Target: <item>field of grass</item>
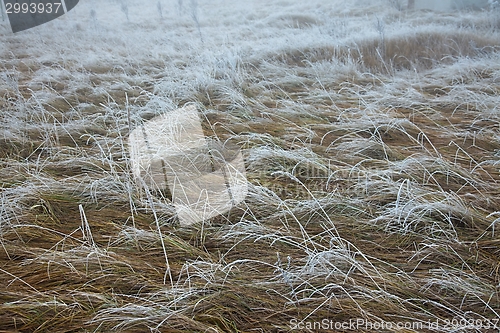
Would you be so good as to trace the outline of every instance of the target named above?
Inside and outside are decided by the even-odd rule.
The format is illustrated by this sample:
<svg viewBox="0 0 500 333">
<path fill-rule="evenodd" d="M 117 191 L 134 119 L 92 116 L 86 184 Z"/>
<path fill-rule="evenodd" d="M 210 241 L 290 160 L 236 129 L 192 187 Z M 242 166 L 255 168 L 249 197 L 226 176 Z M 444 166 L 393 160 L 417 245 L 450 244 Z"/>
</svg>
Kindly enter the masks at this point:
<svg viewBox="0 0 500 333">
<path fill-rule="evenodd" d="M 498 10 L 440 13 L 398 10 L 393 1 L 340 1 L 118 0 L 84 0 L 60 19 L 14 35 L 4 20 L 0 25 L 0 324 L 0 332 L 496 332 L 500 331 L 500 14 Z M 141 123 L 189 103 L 195 103 L 200 110 L 206 136 L 238 145 L 244 155 L 250 190 L 245 201 L 226 214 L 193 226 L 179 226 L 171 203 L 162 196 L 144 194 L 131 173 L 127 135 Z M 362 323 L 356 330 L 339 325 L 351 321 Z"/>
</svg>

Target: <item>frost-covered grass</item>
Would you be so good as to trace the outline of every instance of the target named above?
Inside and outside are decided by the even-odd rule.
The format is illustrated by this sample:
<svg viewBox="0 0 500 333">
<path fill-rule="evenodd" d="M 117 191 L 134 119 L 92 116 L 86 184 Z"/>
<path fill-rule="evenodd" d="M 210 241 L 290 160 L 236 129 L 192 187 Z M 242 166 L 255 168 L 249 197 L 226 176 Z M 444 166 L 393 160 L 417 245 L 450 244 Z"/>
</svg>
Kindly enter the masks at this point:
<svg viewBox="0 0 500 333">
<path fill-rule="evenodd" d="M 86 1 L 56 21 L 13 35 L 4 21 L 0 26 L 0 278 L 0 331 L 39 332 L 212 332 L 289 331 L 293 322 L 366 320 L 372 322 L 424 322 L 424 332 L 490 332 L 482 326 L 500 321 L 500 188 L 500 18 L 498 10 L 444 13 L 398 10 L 388 1 L 298 1 L 158 0 Z M 175 211 L 162 192 L 144 193 L 131 174 L 127 136 L 139 124 L 192 101 L 201 109 L 205 134 L 219 141 L 238 145 L 245 158 L 250 190 L 245 201 L 226 214 L 190 227 L 176 225 Z M 445 320 L 476 321 L 477 327 L 445 327 Z M 443 325 L 425 328 L 425 323 L 441 320 Z"/>
</svg>

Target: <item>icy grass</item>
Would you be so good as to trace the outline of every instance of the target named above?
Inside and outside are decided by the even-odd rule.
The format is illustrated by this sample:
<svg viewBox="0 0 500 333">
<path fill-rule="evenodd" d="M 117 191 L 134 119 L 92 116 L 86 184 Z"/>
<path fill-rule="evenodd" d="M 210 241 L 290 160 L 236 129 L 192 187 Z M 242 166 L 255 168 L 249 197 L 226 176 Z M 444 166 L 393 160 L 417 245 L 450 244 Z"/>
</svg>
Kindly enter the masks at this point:
<svg viewBox="0 0 500 333">
<path fill-rule="evenodd" d="M 500 207 L 499 192 L 500 139 L 499 128 L 500 59 L 497 11 L 452 13 L 400 12 L 385 1 L 322 2 L 253 1 L 236 5 L 225 1 L 87 1 L 59 20 L 13 36 L 1 25 L 0 122 L 0 274 L 3 280 L 0 310 L 0 329 L 27 331 L 69 331 L 87 327 L 87 331 L 272 331 L 289 329 L 290 320 L 318 321 L 325 318 L 340 322 L 361 318 L 374 322 L 455 320 L 500 320 L 498 259 Z M 193 101 L 203 110 L 205 134 L 240 146 L 245 156 L 250 189 L 246 202 L 229 213 L 191 228 L 178 227 L 171 203 L 160 193 L 143 192 L 131 175 L 126 143 L 128 133 L 141 122 Z M 443 325 L 435 331 L 452 331 Z"/>
</svg>

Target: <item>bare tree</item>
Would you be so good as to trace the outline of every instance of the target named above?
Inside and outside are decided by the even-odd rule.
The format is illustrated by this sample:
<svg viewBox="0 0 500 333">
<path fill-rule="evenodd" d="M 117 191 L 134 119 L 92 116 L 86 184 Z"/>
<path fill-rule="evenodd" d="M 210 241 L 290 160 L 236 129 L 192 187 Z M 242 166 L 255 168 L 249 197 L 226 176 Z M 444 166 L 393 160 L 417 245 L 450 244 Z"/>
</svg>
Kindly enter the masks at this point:
<svg viewBox="0 0 500 333">
<path fill-rule="evenodd" d="M 191 12 L 191 16 L 195 23 L 200 36 L 201 42 L 204 43 L 203 37 L 199 21 L 198 12 L 198 1 L 196 0 L 191 0 L 190 2 Z"/>
</svg>

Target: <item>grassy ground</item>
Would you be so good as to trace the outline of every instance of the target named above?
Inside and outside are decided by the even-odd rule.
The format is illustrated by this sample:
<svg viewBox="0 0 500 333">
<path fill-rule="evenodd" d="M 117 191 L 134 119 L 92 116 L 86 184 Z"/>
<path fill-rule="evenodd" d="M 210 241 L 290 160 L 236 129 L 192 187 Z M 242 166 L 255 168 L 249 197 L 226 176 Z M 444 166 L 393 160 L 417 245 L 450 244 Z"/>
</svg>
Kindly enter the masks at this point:
<svg viewBox="0 0 500 333">
<path fill-rule="evenodd" d="M 0 28 L 0 278 L 0 332 L 223 332 L 354 331 L 334 324 L 365 320 L 356 332 L 497 332 L 500 326 L 500 129 L 500 14 L 495 11 L 450 13 L 400 12 L 386 1 L 325 2 L 259 1 L 235 5 L 226 1 L 94 1 L 88 0 L 57 21 L 13 35 L 4 21 Z M 140 123 L 188 102 L 195 102 L 201 110 L 206 134 L 239 145 L 244 155 L 249 183 L 247 200 L 227 214 L 188 228 L 176 225 L 174 208 L 163 198 L 142 194 L 130 172 L 127 134 Z M 397 322 L 414 327 L 396 328 Z"/>
</svg>

